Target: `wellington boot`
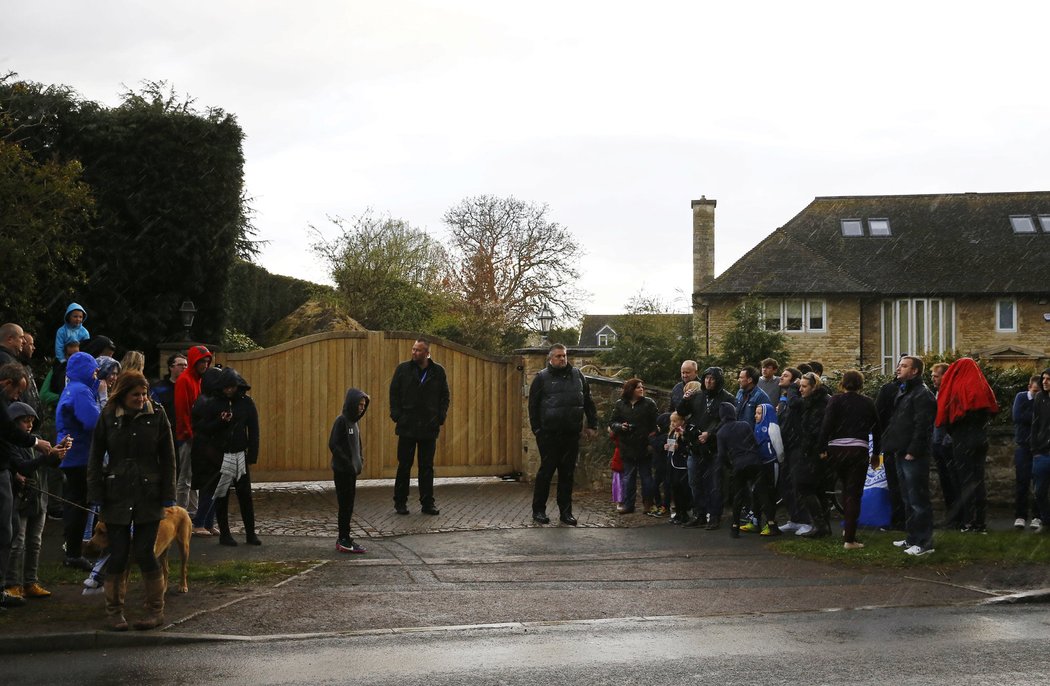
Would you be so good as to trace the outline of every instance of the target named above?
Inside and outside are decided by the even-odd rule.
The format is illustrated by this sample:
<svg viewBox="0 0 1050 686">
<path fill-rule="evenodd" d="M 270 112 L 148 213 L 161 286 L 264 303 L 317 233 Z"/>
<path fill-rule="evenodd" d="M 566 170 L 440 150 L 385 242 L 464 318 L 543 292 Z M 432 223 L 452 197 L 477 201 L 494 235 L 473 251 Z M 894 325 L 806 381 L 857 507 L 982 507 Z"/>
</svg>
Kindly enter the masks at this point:
<svg viewBox="0 0 1050 686">
<path fill-rule="evenodd" d="M 117 631 L 127 631 L 129 627 L 128 623 L 123 615 L 124 601 L 126 590 L 126 585 L 123 573 L 116 579 L 113 574 L 108 574 L 104 582 L 104 590 L 106 605 L 107 623 L 110 630 Z"/>
<path fill-rule="evenodd" d="M 154 571 L 143 574 L 146 594 L 145 604 L 147 612 L 146 617 L 134 623 L 134 629 L 139 630 L 148 630 L 161 626 L 164 622 L 164 596 L 166 584 L 163 570 L 159 569 Z"/>
</svg>

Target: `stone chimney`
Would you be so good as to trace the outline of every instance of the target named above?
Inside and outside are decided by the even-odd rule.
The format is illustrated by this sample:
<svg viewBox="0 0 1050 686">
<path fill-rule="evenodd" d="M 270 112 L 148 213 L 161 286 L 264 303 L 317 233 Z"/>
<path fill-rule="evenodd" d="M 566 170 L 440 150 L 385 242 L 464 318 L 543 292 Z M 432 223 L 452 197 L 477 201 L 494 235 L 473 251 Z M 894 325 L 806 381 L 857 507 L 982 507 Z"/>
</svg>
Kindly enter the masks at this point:
<svg viewBox="0 0 1050 686">
<path fill-rule="evenodd" d="M 691 201 L 693 216 L 693 294 L 714 281 L 714 264 L 715 214 L 716 200 L 708 200 L 704 195 L 698 200 Z"/>
</svg>

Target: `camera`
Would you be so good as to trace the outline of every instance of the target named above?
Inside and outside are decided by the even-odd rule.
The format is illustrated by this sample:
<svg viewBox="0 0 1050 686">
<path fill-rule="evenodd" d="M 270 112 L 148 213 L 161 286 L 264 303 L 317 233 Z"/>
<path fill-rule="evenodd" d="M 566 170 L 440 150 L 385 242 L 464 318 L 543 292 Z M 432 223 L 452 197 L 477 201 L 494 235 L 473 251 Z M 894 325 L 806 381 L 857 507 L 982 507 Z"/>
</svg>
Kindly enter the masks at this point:
<svg viewBox="0 0 1050 686">
<path fill-rule="evenodd" d="M 682 439 L 688 444 L 698 444 L 700 435 L 702 432 L 700 428 L 694 424 L 690 423 L 683 428 Z"/>
</svg>

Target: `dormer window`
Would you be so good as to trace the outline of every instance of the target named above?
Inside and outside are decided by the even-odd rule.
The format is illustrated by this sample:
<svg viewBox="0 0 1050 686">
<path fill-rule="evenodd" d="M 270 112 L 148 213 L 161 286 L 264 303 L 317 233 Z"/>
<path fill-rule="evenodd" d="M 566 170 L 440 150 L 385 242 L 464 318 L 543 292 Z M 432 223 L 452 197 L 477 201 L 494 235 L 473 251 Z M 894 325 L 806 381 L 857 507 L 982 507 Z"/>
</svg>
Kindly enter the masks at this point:
<svg viewBox="0 0 1050 686">
<path fill-rule="evenodd" d="M 867 224 L 867 233 L 865 233 L 865 220 L 858 219 L 845 219 L 841 220 L 841 227 L 842 235 L 846 237 L 857 237 L 866 235 L 876 237 L 890 236 L 891 234 L 889 218 L 870 218 L 866 220 Z"/>
<path fill-rule="evenodd" d="M 858 236 L 864 236 L 862 219 L 844 219 L 841 221 L 842 235 L 847 237 Z"/>
<path fill-rule="evenodd" d="M 890 224 L 889 220 L 886 218 L 868 219 L 869 235 L 874 236 L 891 236 Z"/>
<path fill-rule="evenodd" d="M 1018 234 L 1029 234 L 1037 232 L 1032 216 L 1028 215 L 1011 215 L 1010 220 L 1013 231 Z M 1047 223 L 1043 223 L 1044 231 L 1047 231 Z"/>
</svg>

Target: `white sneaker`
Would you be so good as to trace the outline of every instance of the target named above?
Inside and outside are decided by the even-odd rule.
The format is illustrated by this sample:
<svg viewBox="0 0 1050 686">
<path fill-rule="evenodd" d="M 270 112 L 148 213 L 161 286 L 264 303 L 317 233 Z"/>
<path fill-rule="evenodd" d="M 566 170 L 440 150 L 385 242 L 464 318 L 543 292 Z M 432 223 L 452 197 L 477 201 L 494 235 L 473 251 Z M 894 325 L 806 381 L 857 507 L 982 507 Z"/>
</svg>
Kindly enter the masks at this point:
<svg viewBox="0 0 1050 686">
<path fill-rule="evenodd" d="M 1022 530 L 1026 527 L 1026 522 L 1024 518 L 1016 518 L 1014 524 L 1014 528 L 1018 530 Z"/>
<path fill-rule="evenodd" d="M 802 536 L 809 533 L 814 530 L 814 527 L 808 524 L 801 524 L 795 531 L 795 535 Z"/>
<path fill-rule="evenodd" d="M 795 532 L 804 525 L 789 520 L 789 521 L 779 527 L 782 532 Z"/>
<path fill-rule="evenodd" d="M 892 542 L 892 545 L 899 548 L 903 548 L 907 547 L 907 542 L 906 538 L 901 540 L 896 540 Z"/>
<path fill-rule="evenodd" d="M 921 556 L 929 554 L 934 552 L 934 548 L 924 548 L 918 545 L 914 545 L 909 547 L 904 550 L 904 553 L 911 556 Z"/>
<path fill-rule="evenodd" d="M 1042 522 L 1040 518 L 1036 517 L 1031 520 L 1030 524 L 1030 528 L 1034 530 L 1040 529 L 1042 525 Z"/>
</svg>

